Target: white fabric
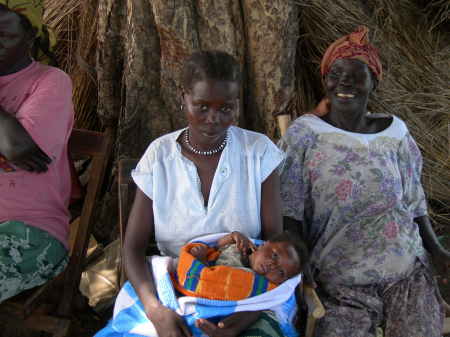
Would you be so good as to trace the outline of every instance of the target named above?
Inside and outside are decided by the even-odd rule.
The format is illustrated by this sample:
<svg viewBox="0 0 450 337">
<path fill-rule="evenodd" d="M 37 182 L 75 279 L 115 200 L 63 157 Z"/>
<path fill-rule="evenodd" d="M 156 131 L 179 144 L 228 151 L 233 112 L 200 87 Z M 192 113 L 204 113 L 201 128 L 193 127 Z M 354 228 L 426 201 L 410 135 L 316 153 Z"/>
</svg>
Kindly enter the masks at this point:
<svg viewBox="0 0 450 337">
<path fill-rule="evenodd" d="M 260 211 L 262 182 L 279 166 L 285 155 L 265 135 L 232 126 L 229 130 L 229 140 L 221 155 L 213 180 L 207 208 L 205 207 L 199 179 L 195 165 L 181 153 L 181 146 L 176 142 L 183 129 L 160 137 L 151 143 L 132 174 L 135 183 L 153 202 L 156 241 L 162 254 L 177 257 L 181 246 L 193 238 L 211 233 L 239 231 L 249 237 L 259 238 L 261 233 L 261 224 Z"/>
</svg>

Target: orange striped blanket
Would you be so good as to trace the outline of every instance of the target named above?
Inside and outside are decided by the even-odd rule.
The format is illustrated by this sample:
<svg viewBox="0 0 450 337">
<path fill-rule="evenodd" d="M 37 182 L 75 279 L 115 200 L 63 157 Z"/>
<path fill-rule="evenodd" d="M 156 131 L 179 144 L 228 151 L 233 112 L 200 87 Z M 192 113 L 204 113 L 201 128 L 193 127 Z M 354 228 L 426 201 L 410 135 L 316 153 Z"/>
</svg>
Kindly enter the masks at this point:
<svg viewBox="0 0 450 337">
<path fill-rule="evenodd" d="M 221 265 L 213 265 L 220 255 L 220 251 L 216 248 L 208 247 L 207 256 L 208 266 L 190 254 L 191 248 L 197 245 L 205 245 L 202 243 L 190 243 L 182 247 L 179 258 L 176 275 L 172 275 L 173 282 L 174 286 L 178 291 L 187 296 L 200 297 L 209 299 L 237 301 L 261 294 L 276 287 L 277 285 L 269 282 L 266 278 L 252 271 Z"/>
</svg>

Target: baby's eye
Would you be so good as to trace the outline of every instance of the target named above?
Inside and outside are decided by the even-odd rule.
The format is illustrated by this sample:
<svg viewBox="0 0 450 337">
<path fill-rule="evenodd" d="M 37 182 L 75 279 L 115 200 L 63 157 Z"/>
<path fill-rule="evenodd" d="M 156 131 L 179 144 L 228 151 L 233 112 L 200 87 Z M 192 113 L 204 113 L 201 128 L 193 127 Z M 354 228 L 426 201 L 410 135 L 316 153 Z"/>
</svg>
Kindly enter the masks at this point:
<svg viewBox="0 0 450 337">
<path fill-rule="evenodd" d="M 225 106 L 221 108 L 221 112 L 227 114 L 231 113 L 233 109 L 232 108 L 231 106 Z"/>
<path fill-rule="evenodd" d="M 276 260 L 277 258 L 278 260 L 278 254 L 275 252 L 273 252 L 272 255 L 272 259 Z"/>
<path fill-rule="evenodd" d="M 200 105 L 200 111 L 205 112 L 208 110 L 208 106 L 206 105 Z"/>
</svg>

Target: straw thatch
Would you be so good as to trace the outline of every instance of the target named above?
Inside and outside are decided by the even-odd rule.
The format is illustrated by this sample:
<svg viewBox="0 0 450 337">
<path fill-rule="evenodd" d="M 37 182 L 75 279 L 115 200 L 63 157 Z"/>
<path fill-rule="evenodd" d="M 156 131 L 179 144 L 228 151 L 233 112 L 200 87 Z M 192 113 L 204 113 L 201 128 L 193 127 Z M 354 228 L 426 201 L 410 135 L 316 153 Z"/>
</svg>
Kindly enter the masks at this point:
<svg viewBox="0 0 450 337">
<path fill-rule="evenodd" d="M 97 90 L 95 65 L 96 55 L 97 31 L 97 1 L 91 1 L 69 0 L 65 1 L 53 0 L 45 0 L 46 9 L 44 18 L 47 25 L 56 33 L 58 40 L 55 52 L 59 65 L 63 69 L 71 76 L 73 84 L 73 98 L 76 114 L 76 126 L 80 128 L 97 129 L 100 127 L 98 118 L 96 113 L 97 103 Z"/>
<path fill-rule="evenodd" d="M 303 0 L 240 1 L 236 0 L 195 1 L 135 0 L 99 0 L 84 2 L 77 0 L 48 0 L 47 21 L 57 30 L 62 41 L 58 50 L 58 58 L 74 80 L 78 126 L 98 128 L 96 77 L 99 82 L 99 111 L 104 120 L 118 121 L 118 148 L 116 158 L 137 155 L 149 140 L 164 132 L 180 127 L 184 122 L 175 111 L 178 106 L 177 86 L 179 66 L 183 55 L 198 48 L 222 48 L 237 56 L 242 63 L 244 72 L 243 121 L 245 127 L 262 131 L 275 138 L 277 134 L 272 113 L 284 111 L 296 116 L 311 109 L 322 96 L 319 67 L 321 56 L 328 45 L 337 38 L 352 31 L 361 23 L 370 27 L 372 40 L 379 48 L 386 75 L 373 97 L 369 107 L 372 112 L 385 112 L 398 115 L 406 121 L 424 156 L 423 182 L 432 207 L 432 213 L 436 228 L 441 231 L 450 224 L 450 161 L 449 157 L 450 103 L 450 2 L 446 0 Z M 97 43 L 101 43 L 96 60 L 95 51 Z M 98 2 L 101 7 L 97 17 Z"/>
</svg>

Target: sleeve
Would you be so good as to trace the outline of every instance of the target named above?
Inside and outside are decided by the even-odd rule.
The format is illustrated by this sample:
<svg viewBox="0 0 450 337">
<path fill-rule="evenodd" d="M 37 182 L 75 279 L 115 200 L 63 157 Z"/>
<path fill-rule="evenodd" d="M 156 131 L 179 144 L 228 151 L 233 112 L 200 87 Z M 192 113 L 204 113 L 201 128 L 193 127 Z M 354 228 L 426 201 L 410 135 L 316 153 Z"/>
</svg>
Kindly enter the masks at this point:
<svg viewBox="0 0 450 337">
<path fill-rule="evenodd" d="M 141 158 L 136 167 L 131 173 L 134 182 L 135 182 L 139 189 L 143 191 L 149 198 L 153 200 L 153 172 L 156 161 L 157 155 L 156 157 L 157 146 L 155 142 L 152 142 L 149 146 L 144 154 Z"/>
<path fill-rule="evenodd" d="M 288 130 L 284 137 L 279 141 L 278 145 L 286 154 L 286 158 L 283 165 L 279 168 L 280 176 L 280 184 L 282 208 L 282 215 L 292 218 L 299 221 L 304 221 L 305 201 L 306 200 L 307 182 L 304 177 L 304 157 L 306 146 L 302 141 L 305 137 L 301 134 L 307 131 L 294 125 Z"/>
<path fill-rule="evenodd" d="M 399 169 L 403 186 L 403 200 L 408 210 L 413 217 L 414 218 L 427 215 L 427 206 L 425 194 L 421 183 L 422 161 L 422 155 L 416 143 L 411 135 L 408 132 L 400 144 L 399 153 Z"/>
<path fill-rule="evenodd" d="M 284 153 L 267 137 L 266 145 L 267 144 L 261 158 L 261 181 L 264 182 L 274 170 L 278 168 L 283 161 L 285 157 Z"/>
<path fill-rule="evenodd" d="M 37 82 L 33 91 L 21 106 L 16 115 L 18 120 L 28 132 L 35 142 L 48 156 L 53 157 L 60 153 L 63 146 L 65 146 L 71 131 L 73 125 L 74 113 L 72 99 L 72 83 L 70 77 L 65 73 L 58 69 L 53 69 L 48 72 Z"/>
</svg>

